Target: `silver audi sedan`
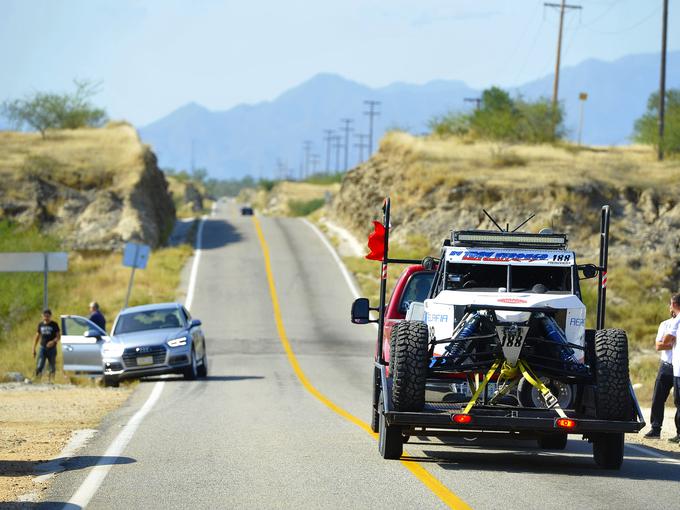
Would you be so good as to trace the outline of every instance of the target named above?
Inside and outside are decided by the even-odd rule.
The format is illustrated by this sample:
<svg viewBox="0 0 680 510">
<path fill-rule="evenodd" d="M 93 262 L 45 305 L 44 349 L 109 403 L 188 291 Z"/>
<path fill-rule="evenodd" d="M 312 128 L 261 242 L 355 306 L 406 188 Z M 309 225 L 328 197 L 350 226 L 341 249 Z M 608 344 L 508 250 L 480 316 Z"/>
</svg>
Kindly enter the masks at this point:
<svg viewBox="0 0 680 510">
<path fill-rule="evenodd" d="M 105 386 L 117 386 L 121 379 L 134 378 L 171 373 L 183 374 L 186 379 L 194 379 L 208 376 L 208 359 L 200 320 L 192 318 L 184 306 L 178 303 L 163 303 L 127 308 L 120 313 L 115 321 L 110 335 L 85 318 L 76 316 L 62 316 L 62 350 L 65 370 L 103 374 Z"/>
</svg>

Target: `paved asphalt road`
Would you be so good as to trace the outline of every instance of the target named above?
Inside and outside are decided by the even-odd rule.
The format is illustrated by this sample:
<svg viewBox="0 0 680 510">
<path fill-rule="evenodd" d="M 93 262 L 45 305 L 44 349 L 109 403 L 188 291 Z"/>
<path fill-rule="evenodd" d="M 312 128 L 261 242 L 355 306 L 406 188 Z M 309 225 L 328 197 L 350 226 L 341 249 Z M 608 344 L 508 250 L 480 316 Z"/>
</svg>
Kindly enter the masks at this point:
<svg viewBox="0 0 680 510">
<path fill-rule="evenodd" d="M 454 506 L 493 509 L 584 508 L 680 508 L 680 462 L 653 456 L 628 446 L 622 471 L 608 472 L 595 468 L 589 444 L 572 439 L 564 453 L 545 453 L 530 443 L 472 442 L 460 447 L 417 439 L 406 447 L 410 461 L 384 461 L 379 456 L 375 438 L 311 394 L 294 371 L 277 329 L 263 253 L 252 217 L 240 217 L 234 203 L 220 203 L 215 216 L 206 221 L 192 314 L 203 321 L 210 359 L 210 378 L 192 382 L 176 378 L 164 380 L 158 401 L 146 416 L 119 457 L 103 460 L 113 465 L 87 508 L 389 508 L 446 508 L 445 500 Z M 330 253 L 310 227 L 298 219 L 259 218 L 271 258 L 271 267 L 286 335 L 309 384 L 342 409 L 364 422 L 369 422 L 371 365 L 375 329 L 350 325 L 348 318 L 352 295 Z M 116 436 L 158 385 L 158 379 L 143 382 L 127 404 L 106 420 L 98 437 L 66 465 L 66 471 L 56 476 L 45 500 L 62 504 L 69 501 Z"/>
</svg>

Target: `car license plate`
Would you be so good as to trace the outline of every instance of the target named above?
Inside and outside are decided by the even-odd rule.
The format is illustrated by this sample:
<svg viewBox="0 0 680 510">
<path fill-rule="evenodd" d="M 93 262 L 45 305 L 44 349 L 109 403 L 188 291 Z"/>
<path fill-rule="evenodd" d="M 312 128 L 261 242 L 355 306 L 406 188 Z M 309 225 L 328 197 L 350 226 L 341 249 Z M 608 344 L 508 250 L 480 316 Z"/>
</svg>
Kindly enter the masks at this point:
<svg viewBox="0 0 680 510">
<path fill-rule="evenodd" d="M 137 357 L 137 365 L 140 366 L 150 365 L 153 364 L 153 357 L 151 356 L 139 356 L 141 357 Z"/>
</svg>

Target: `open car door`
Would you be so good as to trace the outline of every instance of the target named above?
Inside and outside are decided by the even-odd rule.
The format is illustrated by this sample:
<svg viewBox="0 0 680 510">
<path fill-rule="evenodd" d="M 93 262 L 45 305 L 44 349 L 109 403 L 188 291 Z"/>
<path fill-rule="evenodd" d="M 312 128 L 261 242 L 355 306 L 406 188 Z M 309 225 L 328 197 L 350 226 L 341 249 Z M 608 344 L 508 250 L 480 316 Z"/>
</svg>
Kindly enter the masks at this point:
<svg viewBox="0 0 680 510">
<path fill-rule="evenodd" d="M 80 316 L 69 315 L 61 317 L 62 337 L 61 337 L 64 371 L 70 371 L 88 373 L 103 373 L 101 349 L 105 341 L 109 340 L 105 331 L 89 320 Z"/>
</svg>

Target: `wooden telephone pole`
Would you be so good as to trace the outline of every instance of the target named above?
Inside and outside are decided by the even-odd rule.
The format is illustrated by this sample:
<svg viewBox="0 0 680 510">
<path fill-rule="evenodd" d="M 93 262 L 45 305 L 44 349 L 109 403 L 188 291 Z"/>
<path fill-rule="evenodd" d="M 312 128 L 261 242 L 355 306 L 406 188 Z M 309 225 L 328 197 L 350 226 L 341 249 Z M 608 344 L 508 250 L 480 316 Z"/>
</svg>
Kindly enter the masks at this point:
<svg viewBox="0 0 680 510">
<path fill-rule="evenodd" d="M 661 62 L 660 80 L 659 103 L 659 115 L 658 122 L 659 132 L 658 155 L 658 160 L 660 161 L 664 159 L 664 141 L 665 119 L 665 105 L 666 83 L 666 66 L 667 44 L 668 5 L 668 0 L 663 0 L 664 4 L 663 8 L 662 25 L 662 39 Z"/>
<path fill-rule="evenodd" d="M 572 5 L 566 4 L 566 0 L 561 0 L 561 3 L 544 3 L 544 7 L 556 8 L 560 8 L 559 28 L 558 32 L 557 51 L 555 71 L 552 102 L 553 122 L 553 136 L 555 136 L 557 121 L 557 112 L 559 97 L 559 81 L 561 61 L 561 54 L 563 34 L 564 16 L 566 9 L 581 10 L 583 6 L 577 5 Z"/>
</svg>

